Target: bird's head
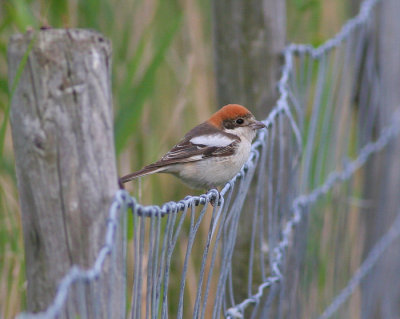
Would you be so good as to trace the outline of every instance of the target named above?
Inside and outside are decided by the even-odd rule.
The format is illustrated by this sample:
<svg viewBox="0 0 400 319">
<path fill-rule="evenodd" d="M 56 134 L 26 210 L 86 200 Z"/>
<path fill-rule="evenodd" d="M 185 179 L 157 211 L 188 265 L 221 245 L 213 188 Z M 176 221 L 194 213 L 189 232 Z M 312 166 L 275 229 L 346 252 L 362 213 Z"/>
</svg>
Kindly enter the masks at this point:
<svg viewBox="0 0 400 319">
<path fill-rule="evenodd" d="M 248 109 L 243 106 L 236 104 L 228 104 L 215 113 L 209 118 L 208 122 L 218 128 L 228 133 L 231 133 L 248 139 L 251 141 L 254 137 L 257 130 L 266 127 L 264 123 L 257 121 L 252 113 Z"/>
</svg>

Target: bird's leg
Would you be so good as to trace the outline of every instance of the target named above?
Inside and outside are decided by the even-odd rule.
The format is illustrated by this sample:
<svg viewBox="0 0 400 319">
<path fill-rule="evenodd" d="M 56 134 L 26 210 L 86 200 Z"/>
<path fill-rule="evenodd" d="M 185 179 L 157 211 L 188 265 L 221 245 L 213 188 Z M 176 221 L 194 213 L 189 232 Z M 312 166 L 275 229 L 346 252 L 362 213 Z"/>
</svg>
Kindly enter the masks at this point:
<svg viewBox="0 0 400 319">
<path fill-rule="evenodd" d="M 123 190 L 125 189 L 123 182 L 122 182 L 121 178 L 118 178 L 118 184 L 120 189 Z"/>
</svg>

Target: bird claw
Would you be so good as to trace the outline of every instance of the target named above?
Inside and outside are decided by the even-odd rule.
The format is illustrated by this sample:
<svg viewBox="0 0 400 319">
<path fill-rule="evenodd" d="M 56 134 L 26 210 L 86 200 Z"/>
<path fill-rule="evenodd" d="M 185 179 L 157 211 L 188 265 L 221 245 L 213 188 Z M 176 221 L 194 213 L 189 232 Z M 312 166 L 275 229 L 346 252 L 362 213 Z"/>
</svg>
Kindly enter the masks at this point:
<svg viewBox="0 0 400 319">
<path fill-rule="evenodd" d="M 216 197 L 212 197 L 210 200 L 210 203 L 214 208 L 216 204 L 216 206 L 220 206 L 221 204 L 221 196 L 219 192 L 216 188 L 212 189 L 211 189 L 207 192 L 211 192 L 216 194 Z"/>
</svg>

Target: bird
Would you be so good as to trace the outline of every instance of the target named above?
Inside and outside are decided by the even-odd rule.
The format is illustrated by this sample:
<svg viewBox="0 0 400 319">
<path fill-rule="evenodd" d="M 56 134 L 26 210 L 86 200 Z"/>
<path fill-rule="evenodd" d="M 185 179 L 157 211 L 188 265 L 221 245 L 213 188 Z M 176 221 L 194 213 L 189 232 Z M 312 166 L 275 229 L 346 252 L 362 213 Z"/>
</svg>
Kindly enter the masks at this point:
<svg viewBox="0 0 400 319">
<path fill-rule="evenodd" d="M 126 175 L 120 178 L 120 186 L 136 178 L 156 173 L 167 173 L 172 174 L 179 178 L 192 189 L 212 189 L 225 184 L 237 174 L 250 156 L 252 142 L 256 135 L 258 130 L 267 127 L 264 123 L 256 120 L 253 114 L 244 106 L 237 104 L 228 104 L 221 108 L 206 121 L 195 127 L 186 134 L 181 141 L 177 144 L 159 160 L 135 172 Z"/>
</svg>

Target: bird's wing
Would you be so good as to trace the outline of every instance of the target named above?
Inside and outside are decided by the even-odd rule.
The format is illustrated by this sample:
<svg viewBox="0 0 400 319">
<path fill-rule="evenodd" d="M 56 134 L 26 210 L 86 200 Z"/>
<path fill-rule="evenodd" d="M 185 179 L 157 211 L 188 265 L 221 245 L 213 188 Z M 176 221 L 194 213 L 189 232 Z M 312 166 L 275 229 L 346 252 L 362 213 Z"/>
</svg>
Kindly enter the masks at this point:
<svg viewBox="0 0 400 319">
<path fill-rule="evenodd" d="M 164 165 L 168 165 L 198 161 L 213 156 L 226 156 L 231 155 L 234 153 L 240 138 L 235 135 L 224 132 L 205 122 L 191 130 L 190 132 L 186 134 L 183 140 L 176 145 L 157 162 L 153 164 Z"/>
<path fill-rule="evenodd" d="M 172 165 L 193 162 L 205 159 L 213 156 L 216 157 L 221 157 L 233 155 L 240 140 L 240 138 L 232 134 L 226 133 L 213 127 L 207 123 L 203 123 L 193 129 L 176 145 L 158 161 L 145 167 L 138 171 L 125 176 L 121 178 L 121 182 L 124 183 L 137 177 L 164 171 Z"/>
<path fill-rule="evenodd" d="M 213 156 L 228 156 L 234 154 L 239 140 L 233 140 L 228 144 L 219 146 L 210 144 L 200 143 L 195 143 L 189 140 L 178 144 L 162 157 L 160 161 L 153 164 L 159 166 L 176 164 L 181 163 L 185 163 L 197 161 Z"/>
</svg>

